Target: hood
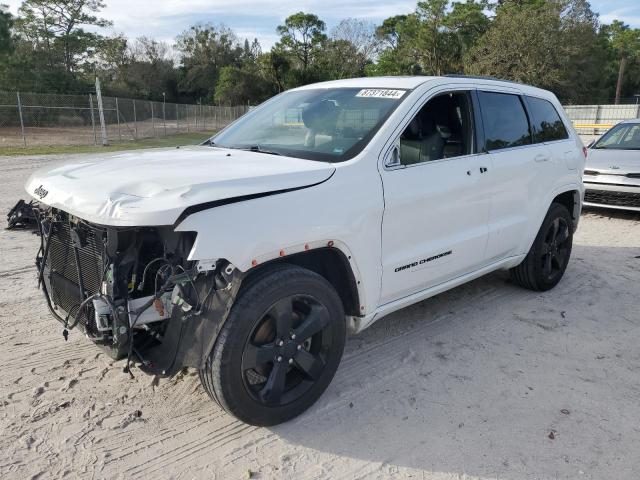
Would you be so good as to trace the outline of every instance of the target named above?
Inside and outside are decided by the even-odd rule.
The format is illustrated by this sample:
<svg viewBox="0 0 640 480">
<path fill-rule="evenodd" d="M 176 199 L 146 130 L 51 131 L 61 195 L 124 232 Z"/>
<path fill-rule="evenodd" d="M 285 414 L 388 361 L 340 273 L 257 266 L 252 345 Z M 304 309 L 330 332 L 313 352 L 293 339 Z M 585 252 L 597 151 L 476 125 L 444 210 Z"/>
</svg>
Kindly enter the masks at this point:
<svg viewBox="0 0 640 480">
<path fill-rule="evenodd" d="M 195 146 L 99 155 L 85 161 L 73 161 L 60 165 L 46 167 L 37 171 L 30 177 L 25 186 L 27 193 L 40 202 L 67 212 L 85 220 L 103 225 L 124 226 L 148 226 L 173 225 L 183 211 L 192 206 L 234 198 L 310 186 L 328 180 L 336 169 L 328 163 L 247 151 L 224 149 L 207 146 Z"/>
<path fill-rule="evenodd" d="M 640 173 L 640 150 L 595 149 L 591 148 L 588 152 L 585 169 L 590 170 L 596 170 L 602 173 L 607 173 L 617 175 L 624 175 L 628 173 Z"/>
</svg>

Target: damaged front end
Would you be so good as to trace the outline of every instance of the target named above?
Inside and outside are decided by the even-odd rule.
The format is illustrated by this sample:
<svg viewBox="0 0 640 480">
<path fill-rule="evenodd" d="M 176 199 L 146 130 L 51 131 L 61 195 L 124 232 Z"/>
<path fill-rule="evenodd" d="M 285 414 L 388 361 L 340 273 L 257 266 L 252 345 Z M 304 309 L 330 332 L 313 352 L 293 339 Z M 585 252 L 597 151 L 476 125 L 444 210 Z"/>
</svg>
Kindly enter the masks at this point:
<svg viewBox="0 0 640 480">
<path fill-rule="evenodd" d="M 69 330 L 77 328 L 116 359 L 127 358 L 127 370 L 131 358 L 139 360 L 141 369 L 154 375 L 171 376 L 185 367 L 202 367 L 226 318 L 240 286 L 242 273 L 224 260 L 217 260 L 203 268 L 187 258 L 197 235 L 193 232 L 175 232 L 171 226 L 147 227 L 109 227 L 90 223 L 55 208 L 38 208 L 36 214 L 41 243 L 36 260 L 39 287 L 43 289 L 50 312 L 62 323 L 65 339 Z"/>
</svg>

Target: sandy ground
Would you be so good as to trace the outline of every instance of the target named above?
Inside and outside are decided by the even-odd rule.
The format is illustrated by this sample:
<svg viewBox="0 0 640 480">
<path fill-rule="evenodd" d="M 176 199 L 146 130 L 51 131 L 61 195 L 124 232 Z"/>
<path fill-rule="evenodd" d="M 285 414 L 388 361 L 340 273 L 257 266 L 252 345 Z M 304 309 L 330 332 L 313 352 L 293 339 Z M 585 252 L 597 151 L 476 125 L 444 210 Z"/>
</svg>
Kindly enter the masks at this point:
<svg viewBox="0 0 640 480">
<path fill-rule="evenodd" d="M 153 387 L 150 377 L 138 373 L 133 381 L 122 372 L 122 362 L 113 362 L 75 331 L 65 343 L 59 324 L 51 318 L 36 287 L 33 259 L 37 246 L 37 236 L 23 232 L 0 231 L 0 478 L 290 478 L 551 479 L 635 479 L 640 477 L 640 215 L 588 211 L 582 218 L 571 262 L 562 282 L 551 292 L 538 294 L 515 287 L 499 272 L 389 316 L 358 336 L 350 337 L 337 376 L 319 402 L 298 419 L 276 428 L 252 428 L 230 418 L 208 399 L 193 370 Z M 27 157 L 16 159 L 0 158 L 0 211 L 5 212 L 22 193 L 22 184 L 32 169 L 51 160 Z"/>
</svg>

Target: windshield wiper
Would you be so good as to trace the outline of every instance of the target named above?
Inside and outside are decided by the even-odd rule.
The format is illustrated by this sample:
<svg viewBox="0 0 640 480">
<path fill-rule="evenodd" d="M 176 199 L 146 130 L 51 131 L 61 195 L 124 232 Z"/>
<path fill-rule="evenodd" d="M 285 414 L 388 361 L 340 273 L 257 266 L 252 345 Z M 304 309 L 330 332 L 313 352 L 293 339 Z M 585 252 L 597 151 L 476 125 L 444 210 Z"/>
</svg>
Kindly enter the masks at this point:
<svg viewBox="0 0 640 480">
<path fill-rule="evenodd" d="M 636 150 L 640 150 L 640 147 L 610 147 L 606 146 L 602 147 L 596 147 L 593 147 L 593 149 L 604 150 L 616 150 L 620 151 L 625 150 L 631 150 L 635 151 Z"/>
<path fill-rule="evenodd" d="M 269 150 L 263 149 L 258 145 L 253 145 L 243 148 L 240 149 L 243 150 L 262 153 L 281 156 L 282 155 L 281 153 Z"/>
</svg>

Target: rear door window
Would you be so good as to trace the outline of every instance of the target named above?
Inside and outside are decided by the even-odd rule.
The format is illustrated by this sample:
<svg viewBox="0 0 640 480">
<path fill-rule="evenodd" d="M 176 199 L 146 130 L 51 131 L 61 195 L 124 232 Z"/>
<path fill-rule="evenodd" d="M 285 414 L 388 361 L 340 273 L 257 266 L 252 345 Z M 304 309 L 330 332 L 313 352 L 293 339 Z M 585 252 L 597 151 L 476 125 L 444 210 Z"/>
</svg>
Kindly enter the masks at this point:
<svg viewBox="0 0 640 480">
<path fill-rule="evenodd" d="M 501 93 L 478 91 L 478 95 L 485 134 L 485 148 L 490 151 L 532 144 L 532 137 L 527 115 L 519 95 Z"/>
<path fill-rule="evenodd" d="M 557 111 L 553 105 L 548 101 L 543 99 L 532 97 L 525 97 L 528 105 L 532 123 L 534 128 L 534 139 L 536 143 L 547 142 L 568 139 L 569 137 L 568 132 Z"/>
</svg>

